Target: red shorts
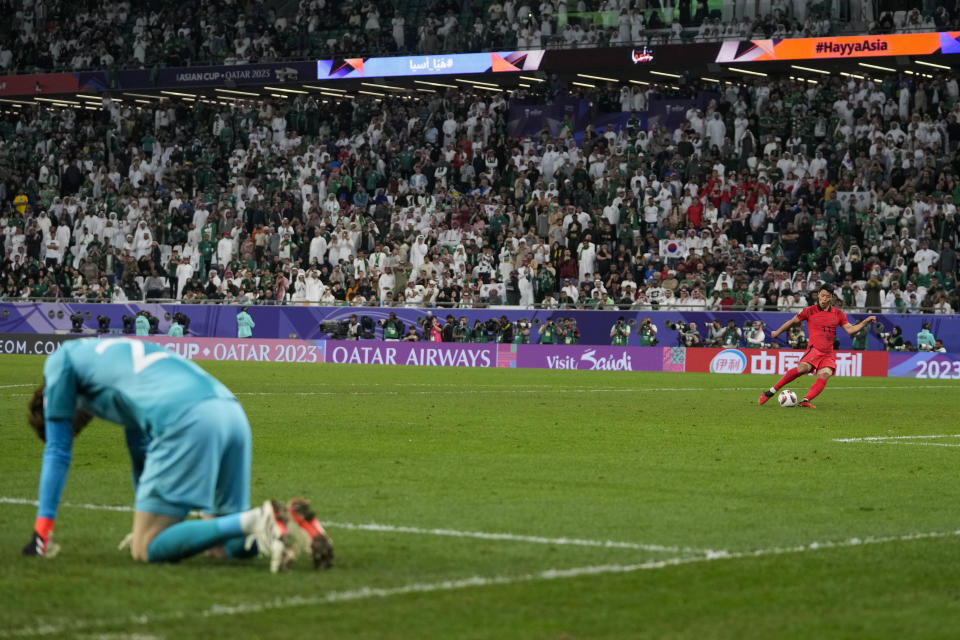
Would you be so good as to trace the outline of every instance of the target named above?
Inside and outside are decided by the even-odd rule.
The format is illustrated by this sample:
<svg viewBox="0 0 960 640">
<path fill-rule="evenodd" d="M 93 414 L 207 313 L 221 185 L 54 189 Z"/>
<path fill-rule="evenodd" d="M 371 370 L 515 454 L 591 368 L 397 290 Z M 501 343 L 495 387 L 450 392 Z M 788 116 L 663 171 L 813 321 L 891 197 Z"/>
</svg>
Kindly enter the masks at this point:
<svg viewBox="0 0 960 640">
<path fill-rule="evenodd" d="M 830 367 L 835 373 L 836 369 L 835 355 L 834 351 L 823 351 L 810 347 L 801 358 L 801 362 L 805 362 L 811 365 L 815 371 Z"/>
</svg>

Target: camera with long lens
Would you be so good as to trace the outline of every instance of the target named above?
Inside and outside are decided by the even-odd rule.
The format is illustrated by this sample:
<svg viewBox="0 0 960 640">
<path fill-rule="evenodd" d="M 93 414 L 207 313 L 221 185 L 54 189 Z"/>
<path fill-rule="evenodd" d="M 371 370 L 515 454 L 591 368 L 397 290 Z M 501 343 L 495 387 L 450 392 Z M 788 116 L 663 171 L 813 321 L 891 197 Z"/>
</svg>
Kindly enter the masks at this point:
<svg viewBox="0 0 960 640">
<path fill-rule="evenodd" d="M 678 321 L 674 322 L 669 320 L 665 325 L 667 329 L 680 332 L 683 332 L 687 330 L 689 326 L 688 324 L 682 321 Z"/>
<path fill-rule="evenodd" d="M 185 335 L 189 332 L 190 320 L 188 316 L 181 312 L 177 312 L 172 315 L 173 320 L 177 322 L 181 326 L 183 331 Z"/>
<path fill-rule="evenodd" d="M 110 328 L 111 320 L 109 317 L 102 315 L 97 315 L 98 331 L 99 334 L 106 334 L 110 332 Z"/>
</svg>

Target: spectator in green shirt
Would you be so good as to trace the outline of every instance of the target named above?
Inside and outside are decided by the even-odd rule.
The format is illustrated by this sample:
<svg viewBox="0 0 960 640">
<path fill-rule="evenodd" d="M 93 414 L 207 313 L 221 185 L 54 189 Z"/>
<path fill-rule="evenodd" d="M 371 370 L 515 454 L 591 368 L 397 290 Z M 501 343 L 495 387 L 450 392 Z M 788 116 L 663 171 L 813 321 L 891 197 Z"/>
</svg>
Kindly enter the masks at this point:
<svg viewBox="0 0 960 640">
<path fill-rule="evenodd" d="M 383 336 L 385 341 L 399 341 L 401 329 L 399 320 L 397 318 L 395 312 L 391 312 L 386 320 L 382 321 L 383 331 Z"/>
<path fill-rule="evenodd" d="M 629 339 L 630 331 L 630 327 L 628 326 L 624 317 L 620 316 L 617 321 L 610 330 L 611 342 L 611 346 L 627 346 Z"/>
<path fill-rule="evenodd" d="M 539 332 L 540 336 L 540 344 L 554 345 L 557 344 L 558 333 L 557 328 L 552 318 L 548 318 Z"/>
</svg>

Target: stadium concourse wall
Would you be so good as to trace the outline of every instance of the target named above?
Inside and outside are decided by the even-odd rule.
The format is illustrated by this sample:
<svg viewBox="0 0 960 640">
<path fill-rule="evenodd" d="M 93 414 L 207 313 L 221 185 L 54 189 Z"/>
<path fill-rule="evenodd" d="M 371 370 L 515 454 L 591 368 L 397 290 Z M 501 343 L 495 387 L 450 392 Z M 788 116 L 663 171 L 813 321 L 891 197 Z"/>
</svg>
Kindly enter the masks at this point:
<svg viewBox="0 0 960 640">
<path fill-rule="evenodd" d="M 556 321 L 572 317 L 581 333 L 581 344 L 610 345 L 610 328 L 622 314 L 628 322 L 638 324 L 648 316 L 658 327 L 660 345 L 667 346 L 677 345 L 677 332 L 668 329 L 668 324 L 680 321 L 697 323 L 701 336 L 706 335 L 706 326 L 716 318 L 725 324 L 732 319 L 738 327 L 757 320 L 766 323 L 769 342 L 769 332 L 791 317 L 791 313 L 755 312 L 735 312 L 606 310 L 602 311 L 565 309 L 523 309 L 515 307 L 472 309 L 359 307 L 291 305 L 249 306 L 249 312 L 255 323 L 254 337 L 262 339 L 295 339 L 316 340 L 330 337 L 323 329 L 324 323 L 346 321 L 353 314 L 369 317 L 375 322 L 386 319 L 392 311 L 407 326 L 420 324 L 430 312 L 444 321 L 447 315 L 465 316 L 470 324 L 504 316 L 513 323 L 524 318 L 531 322 L 531 343 L 539 343 L 539 327 L 550 317 Z M 195 337 L 236 337 L 238 305 L 208 305 L 162 304 L 42 303 L 0 303 L 0 333 L 27 333 L 50 334 L 70 332 L 72 315 L 83 315 L 82 330 L 91 333 L 98 331 L 98 316 L 109 318 L 111 333 L 121 330 L 123 316 L 134 316 L 143 309 L 160 319 L 158 330 L 166 335 L 174 313 L 183 313 L 190 319 L 189 335 Z M 900 325 L 905 339 L 914 343 L 923 323 L 929 322 L 933 333 L 949 350 L 960 351 L 960 315 L 908 315 L 880 314 L 878 328 L 884 332 Z M 879 350 L 884 347 L 876 331 L 870 331 L 867 350 Z M 852 348 L 851 339 L 841 330 L 839 337 L 841 350 Z M 640 336 L 633 330 L 628 346 L 639 346 Z M 850 313 L 848 318 L 855 323 L 867 314 Z M 375 338 L 382 339 L 382 328 L 376 324 Z M 781 338 L 779 346 L 787 346 Z"/>
<path fill-rule="evenodd" d="M 199 360 L 296 363 L 375 364 L 418 366 L 667 372 L 697 372 L 721 375 L 758 374 L 770 376 L 781 375 L 798 362 L 804 352 L 790 349 L 733 349 L 666 347 L 622 347 L 587 345 L 465 344 L 450 343 L 316 340 L 286 340 L 150 336 L 139 338 L 108 336 L 120 340 L 138 339 L 156 343 L 189 359 Z M 960 380 L 960 354 L 938 353 L 889 353 L 882 351 L 844 351 L 837 351 L 837 375 L 856 377 L 907 377 L 925 379 Z M 0 334 L 0 353 L 42 355 L 53 353 L 66 341 L 86 337 L 82 334 Z"/>
</svg>

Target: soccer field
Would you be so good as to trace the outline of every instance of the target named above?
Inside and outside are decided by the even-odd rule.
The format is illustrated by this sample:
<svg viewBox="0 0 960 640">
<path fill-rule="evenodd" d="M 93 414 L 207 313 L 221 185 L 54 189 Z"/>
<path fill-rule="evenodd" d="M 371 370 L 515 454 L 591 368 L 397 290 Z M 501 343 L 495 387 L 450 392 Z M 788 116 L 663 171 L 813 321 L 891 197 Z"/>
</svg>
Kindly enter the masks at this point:
<svg viewBox="0 0 960 640">
<path fill-rule="evenodd" d="M 246 562 L 197 557 L 176 565 L 140 566 L 116 548 L 131 526 L 132 485 L 122 429 L 96 421 L 78 439 L 55 536 L 62 553 L 54 559 L 21 558 L 32 525 L 42 446 L 26 425 L 26 401 L 43 370 L 41 357 L 0 357 L 1 478 L 0 637 L 211 638 L 313 637 L 328 638 L 955 638 L 960 617 L 960 521 L 958 383 L 896 379 L 832 379 L 812 410 L 757 407 L 756 397 L 776 379 L 757 376 L 199 362 L 237 394 L 249 415 L 254 434 L 253 499 L 309 497 L 335 543 L 337 566 L 317 573 L 301 559 L 289 573 L 270 575 L 265 559 Z M 788 385 L 802 396 L 812 381 L 810 377 Z"/>
</svg>

